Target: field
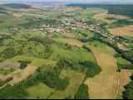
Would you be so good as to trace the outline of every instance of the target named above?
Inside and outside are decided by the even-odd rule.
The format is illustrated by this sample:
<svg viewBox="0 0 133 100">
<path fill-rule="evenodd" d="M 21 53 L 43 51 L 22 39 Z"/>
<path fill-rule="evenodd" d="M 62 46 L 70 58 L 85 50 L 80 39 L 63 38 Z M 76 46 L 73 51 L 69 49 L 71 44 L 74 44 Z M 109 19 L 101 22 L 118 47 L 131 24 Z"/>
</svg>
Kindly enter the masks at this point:
<svg viewBox="0 0 133 100">
<path fill-rule="evenodd" d="M 74 94 L 75 96 L 77 89 L 78 91 L 78 88 L 82 83 L 84 79 L 85 75 L 81 73 L 76 72 L 69 69 L 67 70 L 62 70 L 60 77 L 67 77 L 69 80 L 69 84 L 65 90 L 63 91 L 55 91 L 50 97 L 50 99 L 59 98 L 59 99 L 68 98 L 74 98 Z"/>
<path fill-rule="evenodd" d="M 56 90 L 54 90 L 50 88 L 44 84 L 43 83 L 39 83 L 34 86 L 32 86 L 26 89 L 26 90 L 29 95 L 29 97 L 34 98 L 39 98 L 39 97 L 47 99 L 51 93 L 52 93 Z"/>
<path fill-rule="evenodd" d="M 130 94 L 132 93 L 132 77 L 130 77 L 133 73 L 132 68 L 133 70 L 133 48 L 132 41 L 133 43 L 132 34 L 133 30 L 132 29 L 133 21 L 130 12 L 126 13 L 123 12 L 115 6 L 110 6 L 106 8 L 106 6 L 92 6 L 85 9 L 81 6 L 77 7 L 64 5 L 65 6 L 55 5 L 47 6 L 44 4 L 40 6 L 36 6 L 28 4 L 10 4 L 2 5 L 1 3 L 0 8 L 0 99 L 90 99 L 118 99 L 131 98 Z M 122 9 L 127 11 L 128 7 L 126 5 L 127 9 Z M 123 6 L 117 6 L 121 8 Z M 115 7 L 116 11 L 113 10 Z"/>
<path fill-rule="evenodd" d="M 110 29 L 110 31 L 113 35 L 120 36 L 133 36 L 133 26 L 132 25 L 128 25 L 130 26 L 120 27 Z"/>
<path fill-rule="evenodd" d="M 113 98 L 115 99 L 116 98 L 121 95 L 122 95 L 123 87 L 125 85 L 130 81 L 129 77 L 131 74 L 131 73 L 125 70 L 124 69 L 121 73 L 117 72 L 117 64 L 115 59 L 112 53 L 113 52 L 110 47 L 104 46 L 104 48 L 101 46 L 99 45 L 104 45 L 99 43 L 98 44 L 95 48 L 95 45 L 96 43 L 93 44 L 92 43 L 90 47 L 92 51 L 96 58 L 97 62 L 102 69 L 101 73 L 93 78 L 88 78 L 85 82 L 85 84 L 87 84 L 89 88 L 89 92 L 90 98 L 96 99 L 101 98 L 99 99 Z"/>
</svg>

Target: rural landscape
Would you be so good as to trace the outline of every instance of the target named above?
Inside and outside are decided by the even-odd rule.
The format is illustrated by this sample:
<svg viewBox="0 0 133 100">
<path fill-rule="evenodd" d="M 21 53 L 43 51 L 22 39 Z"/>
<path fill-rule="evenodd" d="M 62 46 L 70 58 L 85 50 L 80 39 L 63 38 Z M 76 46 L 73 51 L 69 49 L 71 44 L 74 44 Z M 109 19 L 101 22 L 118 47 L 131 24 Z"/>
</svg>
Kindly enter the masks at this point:
<svg viewBox="0 0 133 100">
<path fill-rule="evenodd" d="M 65 4 L 61 2 L 49 2 L 45 3 L 35 2 L 28 3 L 12 3 L 0 4 L 0 99 L 133 99 L 133 5 L 114 5 L 82 4 L 70 3 Z"/>
</svg>

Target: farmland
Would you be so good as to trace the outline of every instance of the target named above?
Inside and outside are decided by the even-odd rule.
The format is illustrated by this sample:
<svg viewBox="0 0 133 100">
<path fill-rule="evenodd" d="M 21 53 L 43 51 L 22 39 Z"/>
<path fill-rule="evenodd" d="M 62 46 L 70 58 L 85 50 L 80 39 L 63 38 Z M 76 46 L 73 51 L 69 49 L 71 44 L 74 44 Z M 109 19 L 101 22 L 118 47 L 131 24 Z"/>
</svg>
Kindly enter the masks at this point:
<svg viewBox="0 0 133 100">
<path fill-rule="evenodd" d="M 122 27 L 114 28 L 110 30 L 112 34 L 120 36 L 126 35 L 133 36 L 133 26 L 124 26 L 126 27 Z"/>
<path fill-rule="evenodd" d="M 133 45 L 132 28 L 133 24 L 131 15 L 130 11 L 124 14 L 123 12 L 118 13 L 113 10 L 111 14 L 111 8 L 107 9 L 100 7 L 95 8 L 91 7 L 86 8 L 74 6 L 63 6 L 53 7 L 54 9 L 47 7 L 32 7 L 32 5 L 20 4 L 6 4 L 4 5 L 0 5 L 0 99 L 68 99 L 111 99 L 115 99 L 132 98 L 132 93 L 133 91 L 131 87 L 133 86 L 132 82 L 133 66 Z"/>
<path fill-rule="evenodd" d="M 102 71 L 99 75 L 98 75 L 93 78 L 88 78 L 85 82 L 85 84 L 87 84 L 89 88 L 90 97 L 93 98 L 97 99 L 98 98 L 104 99 L 109 98 L 114 98 L 114 99 L 118 96 L 119 98 L 119 95 L 123 95 L 120 93 L 122 93 L 121 91 L 123 90 L 123 86 L 127 84 L 129 81 L 130 80 L 129 77 L 131 74 L 131 73 L 125 70 L 121 71 L 123 72 L 118 73 L 116 70 L 118 69 L 116 61 L 113 56 L 114 52 L 115 53 L 112 49 L 103 44 L 98 43 L 96 42 L 97 43 L 94 42 L 90 47 L 93 52 L 93 53 L 95 56 L 99 65 L 100 67 L 101 65 Z M 97 45 L 95 48 L 96 43 Z M 104 45 L 104 47 L 102 46 Z M 106 90 L 106 94 L 105 92 Z M 111 91 L 108 91 L 109 90 Z"/>
</svg>

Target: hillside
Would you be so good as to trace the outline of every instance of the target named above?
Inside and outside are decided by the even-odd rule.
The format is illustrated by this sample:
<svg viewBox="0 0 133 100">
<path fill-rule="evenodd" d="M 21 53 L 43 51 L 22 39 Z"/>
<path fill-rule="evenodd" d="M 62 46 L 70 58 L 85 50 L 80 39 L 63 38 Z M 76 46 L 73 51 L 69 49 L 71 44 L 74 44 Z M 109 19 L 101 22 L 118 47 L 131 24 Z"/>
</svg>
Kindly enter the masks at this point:
<svg viewBox="0 0 133 100">
<path fill-rule="evenodd" d="M 1 4 L 1 6 L 12 8 L 17 9 L 26 9 L 31 8 L 31 6 L 27 4 L 23 4 L 19 3 L 21 4 L 17 3 L 10 3 L 8 4 Z"/>
<path fill-rule="evenodd" d="M 133 74 L 133 36 L 132 32 L 133 19 L 129 16 L 113 14 L 109 14 L 107 9 L 100 8 L 91 8 L 83 9 L 82 7 L 54 6 L 49 7 L 45 6 L 38 8 L 32 8 L 31 6 L 23 4 L 6 4 L 0 6 L 0 74 L 0 99 L 117 99 L 132 98 L 132 94 L 133 88 L 129 88 L 133 86 L 130 76 Z"/>
<path fill-rule="evenodd" d="M 74 3 L 76 4 L 67 4 L 67 6 L 72 6 L 76 7 L 76 6 L 84 8 L 100 8 L 107 9 L 110 14 L 124 15 L 128 16 L 133 17 L 133 12 L 132 14 L 133 10 L 133 5 L 132 4 L 130 5 L 131 4 L 125 5 L 116 5 L 102 4 L 78 4 Z"/>
</svg>

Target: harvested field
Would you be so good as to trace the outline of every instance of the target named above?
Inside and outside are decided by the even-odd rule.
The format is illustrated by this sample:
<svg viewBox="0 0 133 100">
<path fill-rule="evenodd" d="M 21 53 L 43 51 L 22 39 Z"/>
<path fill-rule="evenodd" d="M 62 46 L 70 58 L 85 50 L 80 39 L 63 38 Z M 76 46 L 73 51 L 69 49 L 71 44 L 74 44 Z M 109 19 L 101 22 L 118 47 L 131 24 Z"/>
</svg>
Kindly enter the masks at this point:
<svg viewBox="0 0 133 100">
<path fill-rule="evenodd" d="M 116 20 L 118 20 L 122 19 L 120 20 L 125 19 L 129 19 L 129 17 L 121 15 L 108 14 L 108 12 L 102 12 L 104 13 L 99 13 L 94 16 L 95 19 L 100 20 L 101 20 L 110 24 L 111 23 Z"/>
<path fill-rule="evenodd" d="M 89 88 L 89 94 L 91 99 L 113 99 L 120 98 L 121 94 L 123 90 L 123 86 L 129 82 L 129 78 L 130 74 L 129 72 L 124 70 L 121 72 L 117 72 L 117 66 L 115 58 L 111 55 L 107 53 L 103 52 L 95 47 L 93 46 L 91 46 L 91 49 L 96 58 L 98 65 L 101 66 L 102 70 L 102 72 L 98 75 L 92 78 L 88 78 L 85 82 L 86 86 L 87 84 Z"/>
<path fill-rule="evenodd" d="M 114 28 L 108 30 L 112 33 L 111 34 L 118 36 L 122 36 L 126 35 L 133 36 L 133 25 L 127 25 L 129 26 L 115 28 Z"/>
</svg>

